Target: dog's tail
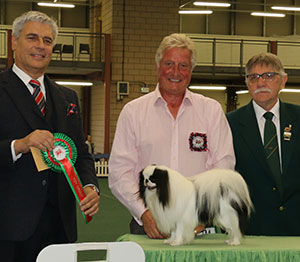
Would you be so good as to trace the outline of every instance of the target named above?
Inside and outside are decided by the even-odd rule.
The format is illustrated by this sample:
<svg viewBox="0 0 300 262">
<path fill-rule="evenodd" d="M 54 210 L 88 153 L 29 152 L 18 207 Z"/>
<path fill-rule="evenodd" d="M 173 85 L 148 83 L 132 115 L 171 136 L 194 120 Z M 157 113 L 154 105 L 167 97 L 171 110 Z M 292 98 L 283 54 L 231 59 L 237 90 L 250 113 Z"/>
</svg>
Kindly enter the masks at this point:
<svg viewBox="0 0 300 262">
<path fill-rule="evenodd" d="M 253 206 L 246 183 L 240 174 L 232 170 L 226 169 L 214 169 L 205 172 L 199 175 L 194 179 L 197 195 L 197 206 L 199 222 L 208 225 L 215 224 L 215 219 L 219 217 L 224 212 L 229 212 L 234 209 L 239 220 L 239 227 L 242 234 L 245 234 L 248 218 L 253 208 Z M 224 203 L 226 203 L 226 207 L 224 207 Z"/>
</svg>

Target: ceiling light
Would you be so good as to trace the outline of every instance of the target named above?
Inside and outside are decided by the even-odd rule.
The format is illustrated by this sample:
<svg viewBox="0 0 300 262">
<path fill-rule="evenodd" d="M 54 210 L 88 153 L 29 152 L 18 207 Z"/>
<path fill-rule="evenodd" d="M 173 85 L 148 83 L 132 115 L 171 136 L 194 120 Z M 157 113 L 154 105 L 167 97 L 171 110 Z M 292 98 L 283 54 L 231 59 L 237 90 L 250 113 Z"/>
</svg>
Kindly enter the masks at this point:
<svg viewBox="0 0 300 262">
<path fill-rule="evenodd" d="M 247 90 L 240 90 L 235 92 L 237 93 L 235 94 L 245 94 L 250 92 Z"/>
<path fill-rule="evenodd" d="M 296 93 L 300 93 L 300 89 L 293 89 L 285 88 L 281 90 L 281 92 L 285 92 Z"/>
<path fill-rule="evenodd" d="M 289 6 L 291 7 L 283 6 L 272 6 L 271 8 L 275 10 L 279 10 L 290 11 L 300 11 L 300 7 L 297 7 L 293 6 L 295 7 Z"/>
<path fill-rule="evenodd" d="M 91 82 L 84 82 L 68 81 L 56 81 L 54 82 L 60 85 L 66 85 L 81 86 L 91 86 L 94 84 Z"/>
<path fill-rule="evenodd" d="M 251 15 L 253 16 L 257 16 L 272 17 L 285 17 L 285 14 L 280 13 L 276 13 L 260 12 L 252 12 Z"/>
<path fill-rule="evenodd" d="M 204 6 L 219 7 L 229 7 L 232 5 L 229 3 L 224 3 L 208 2 L 197 2 L 199 1 L 192 3 L 196 6 Z"/>
<path fill-rule="evenodd" d="M 72 8 L 76 7 L 75 6 L 74 4 L 61 3 L 55 2 L 51 3 L 53 2 L 39 2 L 38 4 L 39 6 L 54 7 Z"/>
<path fill-rule="evenodd" d="M 194 90 L 226 90 L 226 87 L 224 86 L 189 86 L 189 89 Z"/>
<path fill-rule="evenodd" d="M 181 14 L 211 14 L 214 13 L 210 10 L 179 10 L 178 13 Z"/>
</svg>

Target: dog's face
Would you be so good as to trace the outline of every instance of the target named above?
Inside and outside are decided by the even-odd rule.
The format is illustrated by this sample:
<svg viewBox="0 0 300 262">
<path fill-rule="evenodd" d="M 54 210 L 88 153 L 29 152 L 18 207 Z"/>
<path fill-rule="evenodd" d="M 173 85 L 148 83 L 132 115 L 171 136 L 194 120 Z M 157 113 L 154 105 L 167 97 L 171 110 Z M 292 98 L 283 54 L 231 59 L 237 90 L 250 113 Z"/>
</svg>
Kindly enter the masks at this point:
<svg viewBox="0 0 300 262">
<path fill-rule="evenodd" d="M 152 165 L 143 169 L 140 173 L 140 180 L 139 185 L 140 189 L 139 194 L 140 192 L 140 197 L 144 200 L 145 206 L 146 204 L 145 197 L 145 193 L 146 191 L 151 192 L 157 195 L 159 201 L 163 206 L 164 207 L 168 204 L 169 200 L 169 180 L 168 171 L 156 166 Z"/>
</svg>

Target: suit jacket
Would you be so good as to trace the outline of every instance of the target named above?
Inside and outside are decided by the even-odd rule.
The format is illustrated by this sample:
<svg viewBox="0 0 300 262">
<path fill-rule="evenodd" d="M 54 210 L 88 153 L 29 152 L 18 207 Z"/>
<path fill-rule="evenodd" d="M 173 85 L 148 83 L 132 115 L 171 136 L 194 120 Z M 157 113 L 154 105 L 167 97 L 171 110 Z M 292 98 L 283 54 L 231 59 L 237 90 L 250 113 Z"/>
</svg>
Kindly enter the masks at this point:
<svg viewBox="0 0 300 262">
<path fill-rule="evenodd" d="M 300 120 L 300 107 L 292 104 L 284 103 L 280 101 L 280 132 L 282 163 L 282 172 L 283 194 L 281 195 L 277 189 L 275 182 L 267 163 L 259 130 L 252 102 L 245 106 L 235 111 L 228 113 L 227 116 L 233 134 L 234 146 L 236 158 L 236 170 L 241 173 L 249 187 L 251 198 L 254 204 L 255 211 L 251 215 L 247 231 L 247 234 L 262 235 L 300 235 L 300 148 L 300 132 L 299 128 Z M 285 127 L 291 126 L 291 135 L 290 140 L 284 140 L 283 135 Z"/>
<path fill-rule="evenodd" d="M 54 191 L 57 198 L 56 202 L 62 219 L 67 237 L 71 243 L 77 239 L 76 224 L 76 203 L 73 194 L 63 173 L 59 173 L 47 170 L 38 173 L 31 153 L 24 154 L 14 164 L 11 153 L 11 140 L 22 138 L 37 129 L 63 133 L 67 135 L 74 141 L 78 151 L 78 155 L 75 166 L 83 185 L 92 184 L 97 185 L 93 160 L 87 150 L 83 133 L 78 100 L 76 93 L 72 90 L 55 84 L 45 75 L 44 79 L 47 99 L 46 106 L 46 117 L 43 117 L 32 96 L 24 84 L 10 68 L 4 72 L 0 74 L 0 117 L 1 121 L 0 130 L 0 205 L 2 209 L 0 217 L 0 240 L 24 241 L 32 235 L 38 223 L 45 204 L 49 197 L 49 191 Z M 74 114 L 66 114 L 71 103 L 76 105 Z"/>
</svg>

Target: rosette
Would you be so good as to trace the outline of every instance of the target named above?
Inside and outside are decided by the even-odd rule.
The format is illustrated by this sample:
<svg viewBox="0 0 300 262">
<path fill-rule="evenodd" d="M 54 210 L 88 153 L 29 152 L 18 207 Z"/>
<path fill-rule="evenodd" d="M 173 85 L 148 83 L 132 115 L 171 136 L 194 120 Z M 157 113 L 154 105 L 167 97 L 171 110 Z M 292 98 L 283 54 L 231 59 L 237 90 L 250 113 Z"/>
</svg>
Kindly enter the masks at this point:
<svg viewBox="0 0 300 262">
<path fill-rule="evenodd" d="M 83 189 L 82 184 L 76 170 L 74 165 L 76 161 L 77 157 L 77 150 L 75 144 L 71 138 L 66 135 L 62 133 L 53 133 L 55 141 L 54 143 L 55 147 L 52 151 L 41 151 L 41 153 L 43 160 L 50 169 L 59 173 L 63 172 L 71 188 L 78 203 L 80 203 L 86 196 Z M 90 222 L 92 218 L 91 216 L 86 216 L 83 211 L 82 214 L 86 222 L 86 223 Z"/>
</svg>

